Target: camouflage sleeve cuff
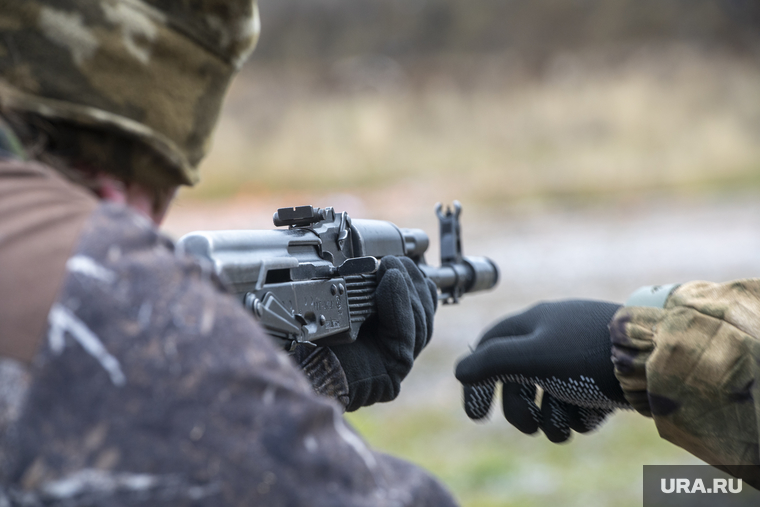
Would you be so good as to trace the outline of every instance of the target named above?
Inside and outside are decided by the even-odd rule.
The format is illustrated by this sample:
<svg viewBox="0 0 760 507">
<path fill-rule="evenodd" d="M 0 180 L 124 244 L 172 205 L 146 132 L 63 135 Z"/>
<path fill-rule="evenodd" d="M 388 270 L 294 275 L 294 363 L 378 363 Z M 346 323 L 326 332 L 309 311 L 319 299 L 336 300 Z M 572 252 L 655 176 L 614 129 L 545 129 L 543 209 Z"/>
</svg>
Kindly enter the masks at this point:
<svg viewBox="0 0 760 507">
<path fill-rule="evenodd" d="M 638 412 L 652 417 L 661 437 L 685 449 L 708 463 L 718 465 L 760 465 L 758 421 L 760 417 L 760 299 L 760 279 L 744 279 L 725 283 L 691 282 L 682 285 L 668 297 L 664 308 L 640 307 L 623 307 L 615 314 L 610 326 L 615 373 L 628 400 Z"/>
<path fill-rule="evenodd" d="M 620 383 L 626 398 L 633 408 L 645 416 L 652 417 L 647 391 L 646 363 L 655 347 L 654 340 L 654 327 L 664 314 L 663 309 L 647 307 L 622 307 L 615 314 L 610 325 L 610 333 L 612 344 L 612 360 L 617 378 Z"/>
<path fill-rule="evenodd" d="M 349 402 L 349 387 L 345 373 L 336 355 L 328 347 L 319 347 L 315 348 L 305 345 L 299 345 L 291 356 L 307 377 L 316 393 L 334 399 L 339 402 L 345 412 Z"/>
<path fill-rule="evenodd" d="M 615 315 L 610 325 L 610 333 L 612 344 L 612 358 L 616 376 L 621 385 L 627 400 L 635 410 L 647 416 L 652 417 L 647 390 L 646 364 L 654 348 L 654 327 L 664 314 L 663 309 L 671 294 L 678 288 L 679 284 L 643 286 L 631 294 L 625 304 Z"/>
</svg>

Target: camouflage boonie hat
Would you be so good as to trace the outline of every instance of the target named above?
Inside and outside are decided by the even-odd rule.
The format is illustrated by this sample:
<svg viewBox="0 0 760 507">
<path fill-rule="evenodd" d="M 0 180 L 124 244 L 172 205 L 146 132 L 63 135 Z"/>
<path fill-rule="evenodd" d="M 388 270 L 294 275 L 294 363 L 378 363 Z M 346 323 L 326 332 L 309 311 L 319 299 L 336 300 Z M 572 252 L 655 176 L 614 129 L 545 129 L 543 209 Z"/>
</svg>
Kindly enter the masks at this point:
<svg viewBox="0 0 760 507">
<path fill-rule="evenodd" d="M 52 120 L 89 128 L 112 130 L 146 146 L 164 162 L 161 170 L 174 172 L 163 179 L 183 184 L 193 184 L 198 181 L 197 166 L 207 151 L 223 98 L 231 79 L 253 49 L 258 38 L 259 22 L 256 0 L 0 0 L 0 106 L 9 110 L 36 114 Z"/>
</svg>

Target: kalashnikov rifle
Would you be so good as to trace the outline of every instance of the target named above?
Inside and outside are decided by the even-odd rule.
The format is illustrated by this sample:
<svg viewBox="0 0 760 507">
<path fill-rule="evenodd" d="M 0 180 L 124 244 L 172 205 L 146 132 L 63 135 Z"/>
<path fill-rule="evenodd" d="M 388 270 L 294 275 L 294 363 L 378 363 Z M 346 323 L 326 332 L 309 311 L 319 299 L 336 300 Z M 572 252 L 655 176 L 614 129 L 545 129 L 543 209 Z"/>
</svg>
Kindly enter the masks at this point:
<svg viewBox="0 0 760 507">
<path fill-rule="evenodd" d="M 456 304 L 464 294 L 490 289 L 496 285 L 499 273 L 496 264 L 488 258 L 462 255 L 460 221 L 461 205 L 455 201 L 453 207 L 445 210 L 438 203 L 436 210 L 440 226 L 440 267 L 429 266 L 423 257 L 429 245 L 429 239 L 423 230 L 399 228 L 391 222 L 350 218 L 346 212 L 339 213 L 330 207 L 322 209 L 309 206 L 278 209 L 273 218 L 277 230 L 247 230 L 201 231 L 188 234 L 179 240 L 178 247 L 188 253 L 211 262 L 217 274 L 228 283 L 234 293 L 270 334 L 287 349 L 301 343 L 323 346 L 353 342 L 357 337 L 361 324 L 375 312 L 374 294 L 377 283 L 375 275 L 383 256 L 408 256 L 438 287 L 440 302 Z"/>
</svg>

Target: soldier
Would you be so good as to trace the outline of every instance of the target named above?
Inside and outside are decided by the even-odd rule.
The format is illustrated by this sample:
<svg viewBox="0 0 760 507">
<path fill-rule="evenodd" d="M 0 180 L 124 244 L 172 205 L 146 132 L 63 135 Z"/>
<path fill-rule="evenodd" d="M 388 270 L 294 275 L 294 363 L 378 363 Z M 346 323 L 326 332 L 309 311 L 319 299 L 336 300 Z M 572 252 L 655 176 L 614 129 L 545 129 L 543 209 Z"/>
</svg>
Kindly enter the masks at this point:
<svg viewBox="0 0 760 507">
<path fill-rule="evenodd" d="M 758 422 L 760 387 L 755 380 L 760 376 L 760 280 L 754 279 L 718 284 L 698 281 L 680 285 L 645 287 L 635 292 L 624 306 L 606 302 L 579 300 L 540 304 L 497 323 L 485 333 L 474 351 L 458 363 L 455 376 L 464 384 L 465 411 L 471 419 L 481 419 L 489 413 L 496 382 L 502 383 L 502 405 L 505 418 L 523 433 L 532 434 L 541 429 L 551 442 L 568 441 L 573 430 L 582 434 L 597 428 L 616 408 L 632 408 L 653 419 L 661 436 L 709 463 L 760 488 L 760 460 Z M 539 407 L 536 402 L 537 386 L 544 390 Z"/>
<path fill-rule="evenodd" d="M 193 185 L 229 82 L 254 47 L 260 25 L 254 0 L 0 0 L 0 235 L 0 505 L 49 506 L 188 506 L 263 505 L 358 506 L 455 505 L 449 494 L 419 468 L 370 450 L 344 421 L 340 412 L 394 398 L 414 359 L 430 339 L 436 302 L 434 286 L 406 259 L 385 258 L 378 273 L 377 317 L 365 323 L 356 344 L 295 354 L 307 377 L 271 342 L 207 267 L 183 256 L 156 229 L 179 185 Z M 333 400 L 315 393 L 307 378 Z"/>
</svg>

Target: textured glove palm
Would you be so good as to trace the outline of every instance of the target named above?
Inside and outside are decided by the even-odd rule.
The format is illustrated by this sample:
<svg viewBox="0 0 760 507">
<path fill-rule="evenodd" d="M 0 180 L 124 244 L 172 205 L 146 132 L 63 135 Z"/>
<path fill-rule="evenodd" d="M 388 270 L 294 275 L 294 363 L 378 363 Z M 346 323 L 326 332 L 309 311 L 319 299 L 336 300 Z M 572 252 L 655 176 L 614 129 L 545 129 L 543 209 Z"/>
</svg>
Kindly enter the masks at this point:
<svg viewBox="0 0 760 507">
<path fill-rule="evenodd" d="M 540 428 L 551 442 L 564 442 L 571 436 L 571 429 L 582 433 L 594 429 L 616 408 L 628 407 L 619 383 L 614 374 L 608 325 L 620 305 L 602 302 L 578 300 L 539 304 L 522 313 L 504 319 L 487 331 L 473 353 L 460 361 L 456 369 L 456 377 L 463 384 L 465 411 L 471 419 L 480 419 L 488 415 L 497 382 L 502 382 L 502 405 L 506 419 L 523 433 L 532 434 Z M 535 403 L 537 387 L 544 389 L 540 407 Z"/>
<path fill-rule="evenodd" d="M 437 290 L 435 284 L 422 273 L 412 260 L 406 257 L 387 256 L 382 259 L 377 275 L 378 283 L 375 295 L 377 313 L 363 324 L 355 343 L 331 347 L 341 364 L 349 383 L 349 402 L 346 409 L 350 411 L 379 402 L 390 401 L 398 395 L 401 382 L 410 371 L 414 360 L 432 337 L 434 315 L 437 305 Z"/>
</svg>

